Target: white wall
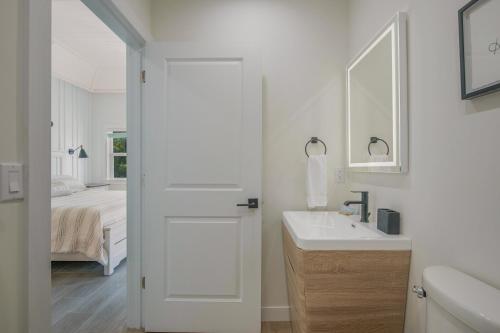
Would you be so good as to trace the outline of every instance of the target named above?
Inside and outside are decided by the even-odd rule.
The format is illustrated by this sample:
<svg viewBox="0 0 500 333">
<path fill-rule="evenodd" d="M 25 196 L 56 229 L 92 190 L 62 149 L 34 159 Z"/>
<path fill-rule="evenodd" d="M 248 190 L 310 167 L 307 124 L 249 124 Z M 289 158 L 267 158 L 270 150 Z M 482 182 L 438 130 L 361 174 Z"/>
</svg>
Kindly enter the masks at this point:
<svg viewBox="0 0 500 333">
<path fill-rule="evenodd" d="M 374 34 L 398 10 L 408 11 L 409 91 L 410 135 L 410 163 L 408 175 L 352 175 L 353 188 L 370 190 L 372 215 L 377 207 L 387 207 L 402 211 L 402 231 L 413 239 L 413 247 L 410 284 L 420 284 L 422 271 L 427 266 L 437 264 L 451 265 L 500 288 L 500 267 L 498 263 L 500 226 L 497 207 L 500 201 L 500 159 L 498 144 L 500 117 L 500 93 L 468 101 L 461 101 L 460 94 L 457 11 L 468 0 L 349 0 L 350 19 L 349 46 L 350 55 L 354 56 Z M 425 303 L 410 292 L 406 318 L 406 332 L 411 333 L 425 332 Z"/>
<path fill-rule="evenodd" d="M 312 1 L 259 0 L 169 1 L 152 1 L 152 26 L 154 38 L 161 41 L 183 41 L 251 44 L 261 49 L 263 70 L 263 136 L 264 158 L 263 173 L 263 306 L 273 308 L 265 311 L 265 319 L 272 314 L 276 320 L 282 314 L 287 315 L 288 310 L 278 308 L 287 305 L 286 285 L 284 271 L 280 225 L 282 210 L 306 209 L 305 186 L 305 162 L 304 145 L 310 136 L 319 136 L 328 144 L 329 182 L 329 209 L 336 209 L 345 198 L 345 186 L 333 184 L 333 168 L 344 166 L 344 71 L 347 60 L 347 1 L 316 0 Z"/>
<path fill-rule="evenodd" d="M 2 0 L 0 4 L 0 41 L 2 41 L 2 50 L 0 54 L 0 106 L 0 162 L 22 161 L 24 149 L 23 121 L 20 103 L 18 99 L 19 89 L 20 59 L 22 59 L 19 49 L 20 45 L 19 41 L 20 37 L 19 20 L 20 16 L 19 7 L 21 2 L 14 0 Z M 25 258 L 24 251 L 25 242 L 24 237 L 25 222 L 23 210 L 26 206 L 26 202 L 12 202 L 8 203 L 0 203 L 0 330 L 4 333 L 15 333 L 24 332 L 26 318 L 24 310 L 26 306 L 25 298 L 26 294 L 23 291 L 24 281 L 23 276 L 24 272 L 22 263 Z"/>
<path fill-rule="evenodd" d="M 89 92 L 64 81 L 53 77 L 52 84 L 51 119 L 53 123 L 51 130 L 51 150 L 52 156 L 51 163 L 52 175 L 71 175 L 85 183 L 90 179 L 90 163 L 92 163 L 93 153 L 90 143 L 91 131 L 90 133 L 91 116 L 92 96 Z M 82 144 L 89 156 L 89 159 L 78 159 L 79 150 L 72 156 L 68 154 L 68 149 L 78 146 Z"/>
<path fill-rule="evenodd" d="M 111 0 L 119 9 L 122 13 L 137 30 L 142 36 L 146 40 L 152 40 L 151 25 L 151 0 Z"/>
<path fill-rule="evenodd" d="M 114 129 L 126 129 L 126 98 L 125 94 L 120 94 L 92 94 L 92 119 L 90 131 L 91 131 L 91 145 L 92 149 L 91 166 L 91 181 L 96 182 L 106 181 L 107 176 L 107 166 L 106 157 L 107 151 L 106 142 L 106 133 Z"/>
<path fill-rule="evenodd" d="M 126 97 L 124 93 L 91 93 L 62 80 L 53 77 L 52 82 L 52 120 L 54 124 L 51 130 L 52 174 L 58 174 L 71 175 L 83 182 L 101 182 L 107 179 L 106 148 L 106 133 L 114 129 L 126 129 Z M 67 152 L 69 147 L 76 147 L 82 143 L 88 155 L 89 159 L 77 159 L 78 152 L 72 157 Z"/>
</svg>

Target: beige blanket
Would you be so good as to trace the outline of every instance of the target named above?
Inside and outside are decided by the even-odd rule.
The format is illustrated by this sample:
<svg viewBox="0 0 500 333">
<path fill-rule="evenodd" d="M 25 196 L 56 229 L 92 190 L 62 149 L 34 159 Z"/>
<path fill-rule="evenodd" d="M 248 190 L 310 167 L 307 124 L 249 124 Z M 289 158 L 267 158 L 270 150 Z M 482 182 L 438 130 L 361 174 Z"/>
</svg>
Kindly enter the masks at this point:
<svg viewBox="0 0 500 333">
<path fill-rule="evenodd" d="M 52 198 L 52 224 L 51 249 L 52 253 L 80 253 L 104 265 L 107 263 L 107 254 L 104 248 L 104 238 L 103 229 L 108 228 L 118 223 L 126 223 L 126 196 L 125 192 L 119 191 L 95 191 L 89 190 L 62 197 Z"/>
</svg>

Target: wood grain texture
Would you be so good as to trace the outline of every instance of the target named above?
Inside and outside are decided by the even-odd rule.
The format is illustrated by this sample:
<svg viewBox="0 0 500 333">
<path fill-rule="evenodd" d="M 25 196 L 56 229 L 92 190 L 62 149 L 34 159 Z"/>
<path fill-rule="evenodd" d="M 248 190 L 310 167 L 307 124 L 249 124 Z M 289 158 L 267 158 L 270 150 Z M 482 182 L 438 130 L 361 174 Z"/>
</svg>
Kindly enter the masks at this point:
<svg viewBox="0 0 500 333">
<path fill-rule="evenodd" d="M 293 330 L 294 333 L 326 332 L 345 333 L 355 332 L 380 333 L 403 332 L 410 259 L 411 251 L 304 251 L 296 247 L 287 229 L 283 226 L 284 249 L 289 298 Z"/>
<path fill-rule="evenodd" d="M 304 333 L 308 332 L 308 321 L 306 315 L 305 285 L 304 278 L 304 251 L 296 247 L 288 233 L 284 230 L 283 235 L 284 257 L 285 261 L 289 306 L 290 304 L 291 323 L 294 333 Z"/>
</svg>

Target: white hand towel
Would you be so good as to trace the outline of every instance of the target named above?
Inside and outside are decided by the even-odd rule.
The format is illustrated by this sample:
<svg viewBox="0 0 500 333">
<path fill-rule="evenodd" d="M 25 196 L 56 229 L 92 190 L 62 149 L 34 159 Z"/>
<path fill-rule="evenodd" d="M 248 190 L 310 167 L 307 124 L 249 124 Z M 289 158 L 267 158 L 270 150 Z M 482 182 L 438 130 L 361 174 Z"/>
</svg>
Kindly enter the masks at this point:
<svg viewBox="0 0 500 333">
<path fill-rule="evenodd" d="M 308 158 L 306 179 L 307 183 L 306 185 L 307 189 L 307 202 L 309 208 L 320 207 L 327 207 L 327 160 L 326 155 L 312 155 Z"/>
</svg>

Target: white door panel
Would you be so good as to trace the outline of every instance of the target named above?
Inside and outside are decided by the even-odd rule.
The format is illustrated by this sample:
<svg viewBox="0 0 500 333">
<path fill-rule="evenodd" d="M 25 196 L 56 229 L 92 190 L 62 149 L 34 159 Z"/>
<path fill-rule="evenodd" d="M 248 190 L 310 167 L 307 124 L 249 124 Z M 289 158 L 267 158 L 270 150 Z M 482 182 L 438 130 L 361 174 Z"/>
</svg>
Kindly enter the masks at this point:
<svg viewBox="0 0 500 333">
<path fill-rule="evenodd" d="M 145 186 L 144 205 L 144 266 L 146 278 L 146 289 L 144 293 L 144 313 L 146 330 L 154 332 L 260 333 L 261 267 L 261 210 L 235 206 L 252 198 L 261 198 L 261 79 L 258 58 L 247 49 L 159 43 L 151 43 L 146 47 L 145 64 L 147 81 L 144 85 L 144 116 L 143 129 Z"/>
<path fill-rule="evenodd" d="M 242 61 L 236 61 L 215 59 L 211 61 L 193 61 L 177 60 L 167 61 L 167 143 L 168 187 L 181 188 L 199 187 L 199 188 L 216 186 L 220 188 L 233 187 L 239 187 L 240 171 L 239 163 L 241 146 L 239 141 L 243 101 L 242 97 Z"/>
<path fill-rule="evenodd" d="M 168 218 L 166 227 L 167 251 L 166 289 L 167 293 L 165 298 L 172 299 L 228 300 L 240 301 L 241 292 L 240 287 L 242 257 L 241 259 L 241 236 L 240 219 L 236 218 Z M 215 258 L 217 270 L 212 268 Z"/>
</svg>

